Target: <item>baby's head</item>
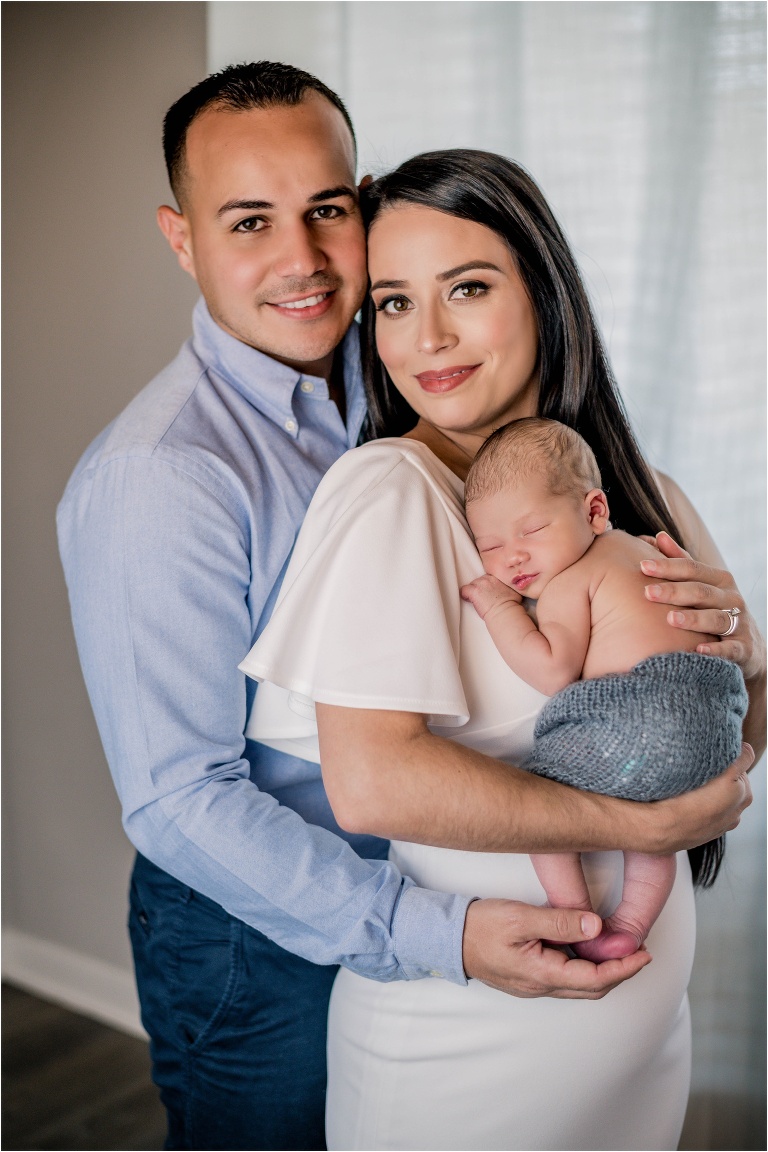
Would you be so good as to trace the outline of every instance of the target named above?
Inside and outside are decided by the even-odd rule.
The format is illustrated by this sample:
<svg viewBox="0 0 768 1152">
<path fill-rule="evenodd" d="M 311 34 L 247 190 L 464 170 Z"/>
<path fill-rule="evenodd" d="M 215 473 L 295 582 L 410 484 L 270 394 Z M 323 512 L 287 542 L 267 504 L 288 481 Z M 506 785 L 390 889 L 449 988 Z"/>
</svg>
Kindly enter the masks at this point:
<svg viewBox="0 0 768 1152">
<path fill-rule="evenodd" d="M 534 417 L 514 421 L 497 430 L 483 445 L 471 465 L 465 486 L 466 515 L 486 571 L 526 597 L 537 598 L 551 579 L 583 556 L 597 536 L 603 533 L 608 525 L 608 508 L 597 463 L 591 449 L 578 433 L 558 421 Z"/>
</svg>

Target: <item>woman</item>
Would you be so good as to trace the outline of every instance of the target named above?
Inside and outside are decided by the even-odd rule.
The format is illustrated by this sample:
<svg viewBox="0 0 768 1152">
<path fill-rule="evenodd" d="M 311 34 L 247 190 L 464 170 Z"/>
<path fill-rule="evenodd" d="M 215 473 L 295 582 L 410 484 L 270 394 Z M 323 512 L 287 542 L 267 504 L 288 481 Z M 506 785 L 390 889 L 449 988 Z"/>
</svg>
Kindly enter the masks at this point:
<svg viewBox="0 0 768 1152">
<path fill-rule="evenodd" d="M 367 189 L 371 288 L 363 319 L 372 433 L 378 439 L 339 460 L 318 489 L 295 551 L 273 620 L 243 666 L 251 674 L 287 689 L 282 705 L 300 716 L 308 738 L 315 704 L 326 789 L 341 825 L 392 837 L 391 859 L 422 886 L 483 897 L 511 897 L 539 905 L 544 899 L 527 856 L 455 849 L 474 846 L 471 831 L 451 833 L 442 796 L 439 821 L 423 767 L 430 755 L 450 759 L 462 744 L 480 778 L 496 760 L 518 764 L 530 747 L 533 725 L 544 698 L 515 677 L 499 657 L 481 622 L 459 599 L 457 588 L 483 571 L 462 517 L 462 483 L 471 459 L 490 431 L 513 418 L 541 413 L 575 426 L 592 446 L 608 488 L 616 525 L 635 533 L 671 532 L 705 563 L 721 563 L 705 528 L 671 480 L 660 491 L 629 431 L 572 256 L 539 190 L 519 167 L 489 153 L 453 151 L 417 157 Z M 342 969 L 335 986 L 329 1020 L 329 1148 L 581 1149 L 676 1148 L 689 1086 L 689 1031 L 685 991 L 692 961 L 694 931 L 691 874 L 683 857 L 672 896 L 647 941 L 654 963 L 599 1001 L 512 998 L 474 980 L 465 989 L 439 979 L 378 985 Z M 741 607 L 738 653 L 756 701 L 751 717 L 760 732 L 759 695 L 765 664 L 740 598 L 722 572 L 708 575 L 728 591 L 708 590 L 717 611 L 694 613 L 693 629 L 725 632 L 725 608 Z M 615 905 L 621 882 L 619 853 L 598 853 L 586 865 L 598 912 Z M 274 690 L 260 690 L 249 735 L 279 735 Z M 541 845 L 542 829 L 526 827 L 525 849 Z M 427 746 L 410 778 L 406 765 Z M 710 640 L 714 654 L 738 654 Z M 457 801 L 453 822 L 461 830 L 462 806 Z M 517 815 L 500 812 L 499 827 Z"/>
</svg>

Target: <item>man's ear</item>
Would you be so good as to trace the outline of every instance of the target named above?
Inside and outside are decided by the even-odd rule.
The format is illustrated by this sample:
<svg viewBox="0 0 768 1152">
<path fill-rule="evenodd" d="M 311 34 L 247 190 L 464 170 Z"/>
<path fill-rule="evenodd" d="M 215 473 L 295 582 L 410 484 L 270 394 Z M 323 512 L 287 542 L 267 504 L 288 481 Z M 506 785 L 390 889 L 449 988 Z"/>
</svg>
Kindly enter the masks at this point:
<svg viewBox="0 0 768 1152">
<path fill-rule="evenodd" d="M 370 174 L 366 174 L 361 180 L 357 188 L 361 191 L 369 186 L 373 181 L 373 176 Z"/>
<path fill-rule="evenodd" d="M 172 249 L 176 253 L 180 266 L 196 280 L 192 249 L 190 227 L 186 217 L 168 205 L 161 205 L 157 211 L 157 223 Z"/>
<path fill-rule="evenodd" d="M 584 503 L 590 526 L 596 536 L 604 533 L 609 526 L 609 509 L 605 493 L 599 489 L 594 489 L 586 494 Z"/>
</svg>

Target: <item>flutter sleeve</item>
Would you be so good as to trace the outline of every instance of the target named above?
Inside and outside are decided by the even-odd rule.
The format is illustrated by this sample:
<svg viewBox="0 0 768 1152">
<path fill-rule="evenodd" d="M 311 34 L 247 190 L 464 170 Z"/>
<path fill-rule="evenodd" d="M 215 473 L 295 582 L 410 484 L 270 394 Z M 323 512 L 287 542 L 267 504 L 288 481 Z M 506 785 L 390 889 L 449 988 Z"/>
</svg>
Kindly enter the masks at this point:
<svg viewBox="0 0 768 1152">
<path fill-rule="evenodd" d="M 428 723 L 442 727 L 462 726 L 468 719 L 468 708 L 459 673 L 459 587 L 454 542 L 456 516 L 444 478 L 431 473 L 423 454 L 399 447 L 396 441 L 375 442 L 349 452 L 332 467 L 317 490 L 300 532 L 272 619 L 240 667 L 250 677 L 262 681 L 245 735 L 278 746 L 287 738 L 306 742 L 305 758 L 317 759 L 314 739 L 314 702 L 352 707 L 419 712 L 428 715 Z"/>
</svg>

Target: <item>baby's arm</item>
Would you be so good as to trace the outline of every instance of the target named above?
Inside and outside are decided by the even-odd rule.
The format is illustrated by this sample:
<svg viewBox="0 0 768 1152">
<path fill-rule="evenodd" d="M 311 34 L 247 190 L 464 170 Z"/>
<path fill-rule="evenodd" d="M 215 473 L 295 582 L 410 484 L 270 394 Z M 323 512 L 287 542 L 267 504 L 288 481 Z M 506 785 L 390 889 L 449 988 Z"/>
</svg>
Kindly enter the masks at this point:
<svg viewBox="0 0 768 1152">
<path fill-rule="evenodd" d="M 543 694 L 552 695 L 579 678 L 584 664 L 590 636 L 590 606 L 588 588 L 562 574 L 551 581 L 537 602 L 538 625 L 526 614 L 520 595 L 491 575 L 486 574 L 460 589 L 462 597 L 472 603 L 485 623 L 501 655 L 514 672 Z"/>
</svg>

